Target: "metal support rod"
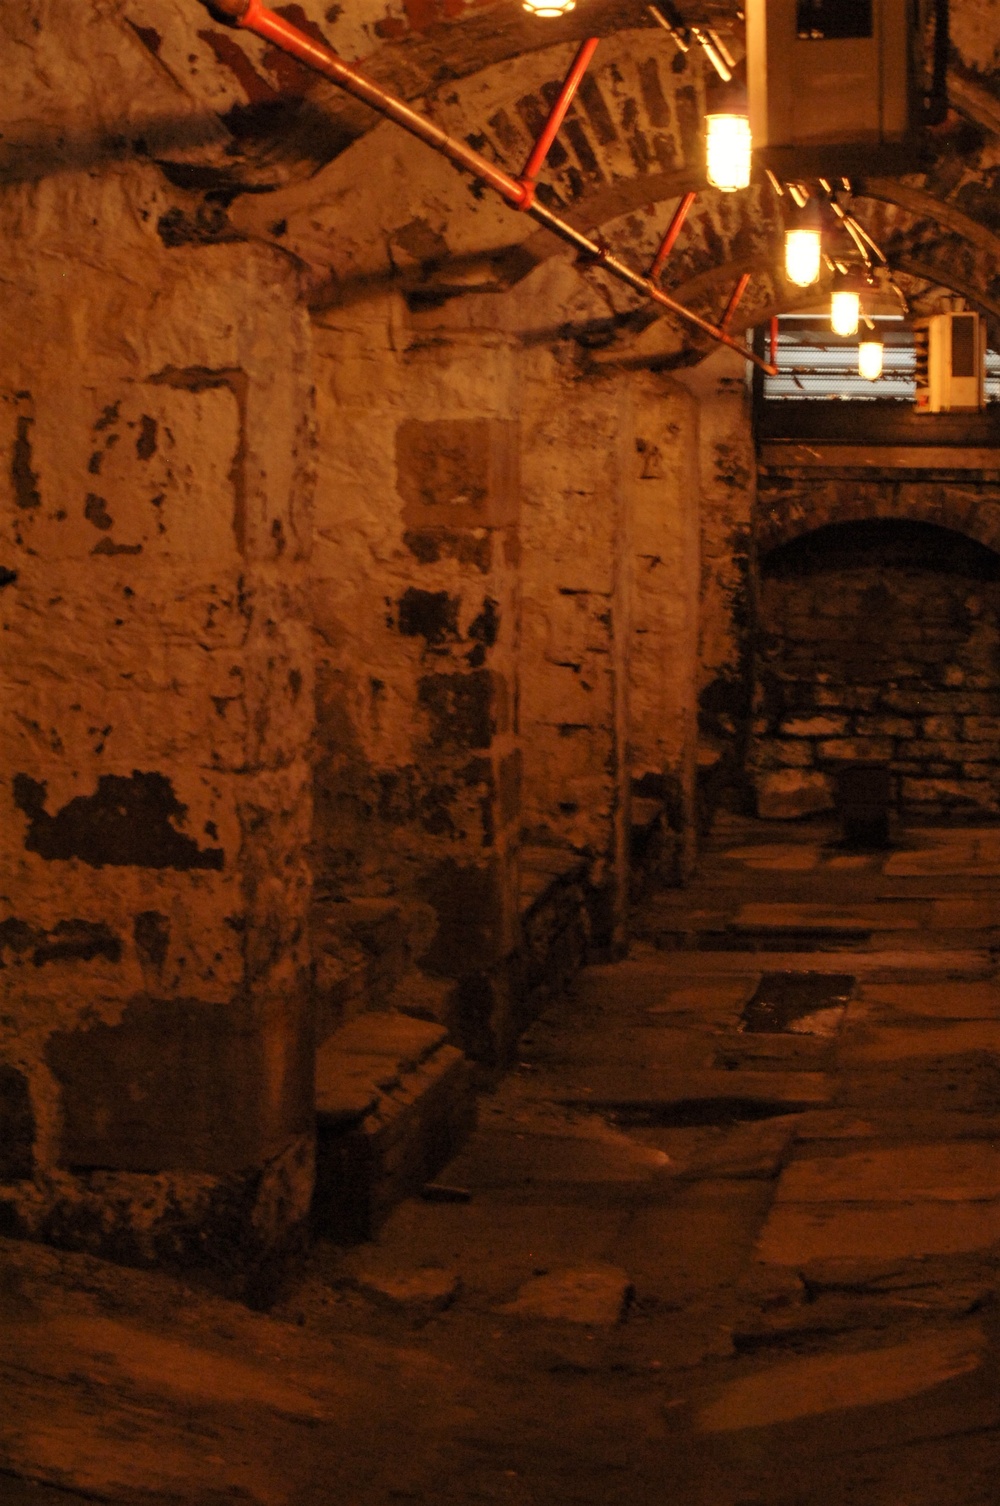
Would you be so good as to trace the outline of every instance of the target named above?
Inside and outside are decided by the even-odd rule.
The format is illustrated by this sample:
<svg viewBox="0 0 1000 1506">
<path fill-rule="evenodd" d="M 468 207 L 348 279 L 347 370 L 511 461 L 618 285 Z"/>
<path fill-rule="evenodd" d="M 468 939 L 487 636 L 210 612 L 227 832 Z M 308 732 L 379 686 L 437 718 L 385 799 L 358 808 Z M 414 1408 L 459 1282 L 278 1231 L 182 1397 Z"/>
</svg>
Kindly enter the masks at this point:
<svg viewBox="0 0 1000 1506">
<path fill-rule="evenodd" d="M 852 217 L 846 213 L 835 200 L 831 200 L 831 206 L 834 213 L 840 221 L 851 238 L 867 268 L 871 270 L 872 262 L 869 250 Z"/>
<path fill-rule="evenodd" d="M 739 278 L 731 294 L 720 324 L 722 330 L 727 331 L 733 317 L 751 279 L 751 274 L 744 272 Z"/>
<path fill-rule="evenodd" d="M 754 352 L 670 296 L 607 249 L 537 203 L 533 202 L 533 186 L 513 177 L 466 144 L 454 138 L 341 59 L 338 55 L 265 7 L 261 0 L 203 0 L 210 8 L 223 13 L 317 71 L 466 170 L 615 277 L 717 341 L 733 349 L 750 362 L 774 374 Z"/>
<path fill-rule="evenodd" d="M 521 175 L 521 182 L 533 184 L 556 137 L 600 39 L 593 37 L 585 40 L 579 48 L 546 121 L 532 149 Z"/>
<path fill-rule="evenodd" d="M 728 83 L 732 80 L 733 74 L 715 43 L 711 32 L 697 25 L 692 25 L 690 29 L 692 35 L 702 48 L 719 77 L 724 83 Z"/>
<path fill-rule="evenodd" d="M 230 16 L 243 28 L 251 30 L 323 75 L 381 114 L 394 121 L 460 166 L 471 172 L 516 206 L 521 207 L 527 197 L 525 186 L 510 174 L 491 162 L 465 143 L 449 136 L 445 131 L 342 60 L 337 54 L 270 10 L 259 0 L 212 0 L 209 6 Z"/>
<path fill-rule="evenodd" d="M 679 53 L 690 53 L 691 49 L 690 35 L 670 23 L 658 9 L 656 5 L 647 5 L 646 9 L 654 20 L 657 25 L 663 27 L 664 31 L 668 33 Z"/>
<path fill-rule="evenodd" d="M 648 273 L 650 280 L 655 281 L 674 246 L 697 195 L 695 191 L 689 191 L 680 199 Z"/>
<path fill-rule="evenodd" d="M 691 324 L 718 342 L 734 350 L 750 363 L 759 367 L 769 375 L 777 375 L 776 371 L 746 346 L 731 337 L 720 327 L 709 322 L 672 298 L 645 276 L 637 272 L 612 253 L 536 203 L 529 211 L 532 217 L 590 258 L 594 260 L 610 273 Z"/>
</svg>

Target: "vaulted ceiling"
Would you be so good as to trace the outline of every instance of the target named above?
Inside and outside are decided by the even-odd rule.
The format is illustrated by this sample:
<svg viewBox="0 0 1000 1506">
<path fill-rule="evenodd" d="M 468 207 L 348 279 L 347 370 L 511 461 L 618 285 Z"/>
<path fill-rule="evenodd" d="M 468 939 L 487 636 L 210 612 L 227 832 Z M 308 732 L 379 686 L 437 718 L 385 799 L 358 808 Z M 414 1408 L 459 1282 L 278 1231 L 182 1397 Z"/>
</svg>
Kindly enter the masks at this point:
<svg viewBox="0 0 1000 1506">
<path fill-rule="evenodd" d="M 0 145 L 0 165 L 9 177 L 42 176 L 56 161 L 90 170 L 136 155 L 154 159 L 165 177 L 158 217 L 161 239 L 173 245 L 253 236 L 280 246 L 301 265 L 309 298 L 318 308 L 351 298 L 376 282 L 399 280 L 413 299 L 510 289 L 552 257 L 572 259 L 572 252 L 401 131 L 268 45 L 213 14 L 198 0 L 93 0 L 91 24 L 107 31 L 110 69 L 100 81 L 45 71 L 43 46 L 35 98 L 18 101 L 20 117 Z M 754 274 L 734 330 L 788 305 L 788 290 L 776 273 L 781 208 L 766 182 L 730 196 L 704 188 L 700 130 L 707 65 L 693 53 L 685 60 L 638 0 L 581 0 L 572 15 L 552 22 L 528 17 L 515 0 L 467 4 L 462 0 L 307 0 L 275 8 L 487 155 L 518 172 L 580 37 L 596 34 L 602 42 L 543 174 L 545 202 L 644 269 L 680 194 L 691 187 L 701 192 L 662 280 L 668 292 L 715 318 L 740 272 Z M 916 307 L 933 305 L 943 289 L 962 294 L 1000 327 L 1000 10 L 993 0 L 951 0 L 950 114 L 929 136 L 923 170 L 900 179 L 855 180 L 852 211 L 884 249 Z M 594 341 L 616 360 L 689 360 L 694 349 L 669 315 L 653 318 L 630 293 L 591 270 L 581 272 L 599 291 L 607 325 Z M 723 0 L 684 0 L 687 20 L 709 21 L 741 46 L 736 6 Z M 595 326 L 593 297 L 559 316 Z"/>
</svg>

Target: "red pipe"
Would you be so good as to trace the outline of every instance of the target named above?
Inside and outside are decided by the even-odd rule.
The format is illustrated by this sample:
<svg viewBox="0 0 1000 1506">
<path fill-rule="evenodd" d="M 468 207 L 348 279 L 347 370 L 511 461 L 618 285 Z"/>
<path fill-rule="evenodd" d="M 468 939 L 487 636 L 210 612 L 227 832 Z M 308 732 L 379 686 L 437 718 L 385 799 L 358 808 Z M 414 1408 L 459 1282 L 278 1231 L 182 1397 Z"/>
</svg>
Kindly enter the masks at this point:
<svg viewBox="0 0 1000 1506">
<path fill-rule="evenodd" d="M 753 352 L 730 337 L 723 328 L 714 325 L 675 300 L 600 245 L 539 204 L 533 203 L 533 186 L 514 178 L 463 142 L 456 139 L 349 65 L 331 51 L 264 6 L 261 0 L 203 0 L 210 8 L 225 14 L 325 76 L 487 184 L 516 207 L 525 210 L 540 223 L 611 273 L 665 308 L 771 374 L 776 374 Z"/>
<path fill-rule="evenodd" d="M 770 366 L 774 369 L 768 374 L 777 375 L 778 338 L 779 326 L 778 316 L 772 316 L 770 321 L 769 340 L 769 354 Z"/>
<path fill-rule="evenodd" d="M 543 128 L 537 139 L 521 174 L 521 182 L 526 188 L 530 185 L 532 200 L 534 195 L 534 183 L 582 80 L 599 40 L 598 38 L 588 38 L 581 44 Z M 522 207 L 528 207 L 526 202 Z"/>
<path fill-rule="evenodd" d="M 651 266 L 648 275 L 651 280 L 655 280 L 662 269 L 678 237 L 696 197 L 696 192 L 690 191 L 683 196 L 679 202 Z"/>
<path fill-rule="evenodd" d="M 726 332 L 748 285 L 751 279 L 751 273 L 742 273 L 734 288 L 720 323 L 720 328 Z"/>
<path fill-rule="evenodd" d="M 345 62 L 329 48 L 317 42 L 290 23 L 264 6 L 261 0 L 212 0 L 213 7 L 233 17 L 241 27 L 251 30 L 330 79 L 354 96 L 397 123 L 476 176 L 518 207 L 523 207 L 527 196 L 524 185 L 464 143 L 451 137 L 442 129 Z"/>
</svg>

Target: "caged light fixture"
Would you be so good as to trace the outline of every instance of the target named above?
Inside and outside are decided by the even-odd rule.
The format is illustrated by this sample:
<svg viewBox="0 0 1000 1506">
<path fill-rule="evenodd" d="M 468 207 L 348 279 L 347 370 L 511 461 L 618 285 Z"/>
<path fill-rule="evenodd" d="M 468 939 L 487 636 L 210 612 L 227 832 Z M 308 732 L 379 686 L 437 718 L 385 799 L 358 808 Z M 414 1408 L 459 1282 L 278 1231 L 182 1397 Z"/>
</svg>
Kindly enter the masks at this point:
<svg viewBox="0 0 1000 1506">
<path fill-rule="evenodd" d="M 543 18 L 557 17 L 557 15 L 567 15 L 577 7 L 577 0 L 521 0 L 521 7 L 530 15 L 539 15 Z"/>
<path fill-rule="evenodd" d="M 752 144 L 746 90 L 732 78 L 724 87 L 717 87 L 708 94 L 706 116 L 706 167 L 708 183 L 724 192 L 734 192 L 749 186 L 752 162 Z"/>
<path fill-rule="evenodd" d="M 799 287 L 807 287 L 819 281 L 822 259 L 822 243 L 820 209 L 816 200 L 811 198 L 803 208 L 793 211 L 788 223 L 785 236 L 785 270 L 788 280 Z"/>
<path fill-rule="evenodd" d="M 834 333 L 843 337 L 849 337 L 857 334 L 861 313 L 861 292 L 862 280 L 859 274 L 850 270 L 836 273 L 831 296 L 831 327 Z"/>
<path fill-rule="evenodd" d="M 567 14 L 575 8 L 576 0 L 522 0 L 522 7 L 528 13 L 541 18 L 556 18 Z"/>
<path fill-rule="evenodd" d="M 882 374 L 884 350 L 882 342 L 878 340 L 867 340 L 859 342 L 858 353 L 858 370 L 861 377 L 870 381 L 877 381 Z"/>
</svg>

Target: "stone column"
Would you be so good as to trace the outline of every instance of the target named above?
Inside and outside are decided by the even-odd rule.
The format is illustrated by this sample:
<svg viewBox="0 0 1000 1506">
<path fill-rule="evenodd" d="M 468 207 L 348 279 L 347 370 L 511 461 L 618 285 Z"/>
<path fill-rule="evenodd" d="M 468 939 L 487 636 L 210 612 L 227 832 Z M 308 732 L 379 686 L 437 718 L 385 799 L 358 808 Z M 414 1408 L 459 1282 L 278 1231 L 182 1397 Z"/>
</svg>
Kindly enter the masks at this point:
<svg viewBox="0 0 1000 1506">
<path fill-rule="evenodd" d="M 697 660 L 699 568 L 699 459 L 697 403 L 683 387 L 664 374 L 636 373 L 630 383 L 632 451 L 628 458 L 628 480 L 632 520 L 630 550 L 632 604 L 628 684 L 630 704 L 630 766 L 633 793 L 663 801 L 665 821 L 673 840 L 664 847 L 660 877 L 675 881 L 688 875 L 695 856 L 694 784 L 697 743 Z"/>
<path fill-rule="evenodd" d="M 510 342 L 502 335 L 450 327 L 444 315 L 410 313 L 401 299 L 374 300 L 323 315 L 317 327 L 320 452 L 314 597 L 318 653 L 320 759 L 318 764 L 315 842 L 320 883 L 331 896 L 394 895 L 406 902 L 414 959 L 425 973 L 455 985 L 442 1011 L 459 1045 L 482 1061 L 499 1061 L 511 1042 L 510 1002 L 503 964 L 517 946 L 520 755 L 517 740 L 519 433 L 515 415 Z"/>
<path fill-rule="evenodd" d="M 5 343 L 0 385 L 4 751 L 0 779 L 1 1119 L 0 1204 L 5 1228 L 133 1261 L 201 1265 L 239 1292 L 261 1295 L 307 1213 L 311 1186 L 312 1048 L 307 989 L 312 682 L 303 575 L 309 532 L 309 337 L 288 261 L 242 244 L 168 250 L 155 234 L 155 172 L 132 170 L 81 183 L 70 175 L 46 180 L 10 208 L 18 222 L 6 268 L 5 321 L 26 338 Z M 59 224 L 61 256 L 46 254 L 52 224 Z"/>
</svg>

